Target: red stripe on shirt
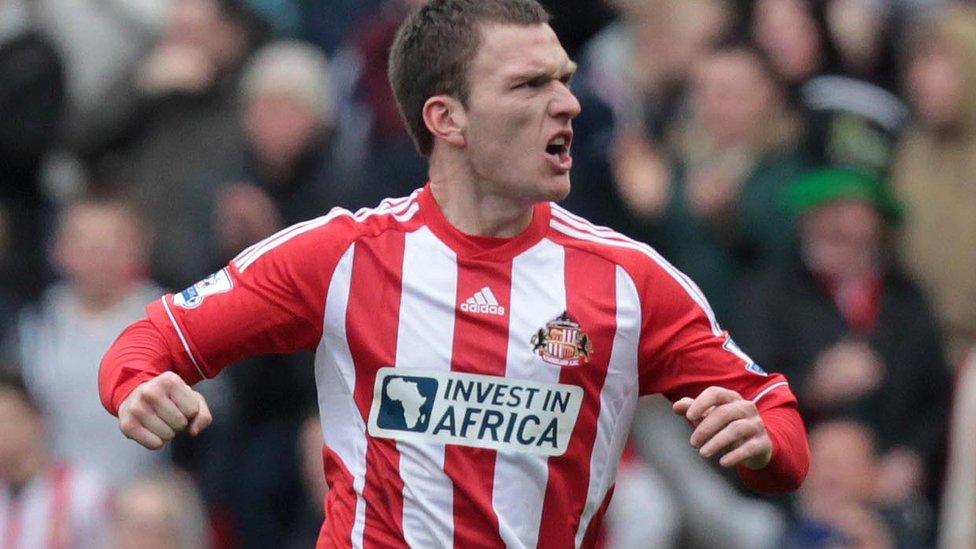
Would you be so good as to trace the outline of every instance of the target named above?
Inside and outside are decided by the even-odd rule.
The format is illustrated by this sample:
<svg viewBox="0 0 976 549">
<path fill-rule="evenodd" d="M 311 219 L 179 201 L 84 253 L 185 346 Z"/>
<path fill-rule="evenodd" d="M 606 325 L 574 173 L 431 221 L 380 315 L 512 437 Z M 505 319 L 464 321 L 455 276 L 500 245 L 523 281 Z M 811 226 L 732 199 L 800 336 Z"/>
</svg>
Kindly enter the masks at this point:
<svg viewBox="0 0 976 549">
<path fill-rule="evenodd" d="M 504 377 L 506 371 L 511 283 L 511 261 L 490 263 L 458 258 L 457 306 L 452 355 L 452 371 Z M 493 507 L 493 484 L 496 450 L 449 445 L 445 449 L 444 471 L 454 480 L 454 546 L 463 548 L 504 547 L 499 531 L 498 519 Z M 506 310 L 504 315 L 460 311 L 459 305 L 487 286 Z"/>
<path fill-rule="evenodd" d="M 615 487 L 612 486 L 607 492 L 599 509 L 591 520 L 589 524 L 581 545 L 584 548 L 592 548 L 601 549 L 607 546 L 606 539 L 606 532 L 602 527 L 604 518 L 610 504 Z"/>
<path fill-rule="evenodd" d="M 389 231 L 377 237 L 358 241 L 354 253 L 346 320 L 347 340 L 356 371 L 354 397 L 365 423 L 368 423 L 377 370 L 395 365 L 405 239 L 404 232 Z M 365 547 L 405 547 L 402 525 L 403 483 L 399 473 L 399 453 L 394 440 L 368 437 L 367 442 L 365 484 L 363 497 L 366 503 L 363 543 Z"/>
<path fill-rule="evenodd" d="M 581 386 L 584 390 L 584 400 L 565 455 L 549 459 L 549 477 L 542 513 L 538 547 L 572 547 L 586 501 L 590 474 L 590 461 L 597 431 L 597 424 L 601 406 L 600 397 L 608 370 L 616 327 L 616 270 L 615 265 L 593 254 L 567 246 L 565 257 L 565 276 L 568 314 L 579 323 L 582 331 L 587 334 L 592 344 L 593 351 L 588 360 L 578 366 L 563 366 L 559 383 Z M 566 529 L 567 521 L 572 527 Z"/>
<path fill-rule="evenodd" d="M 357 501 L 356 495 L 353 487 L 354 477 L 347 469 L 340 456 L 326 446 L 322 446 L 323 466 L 329 490 L 326 496 L 324 507 L 325 519 L 316 545 L 316 549 L 322 549 L 334 547 L 346 548 L 351 547 L 351 533 L 355 520 Z M 344 537 L 340 540 L 334 537 L 337 533 L 342 533 Z"/>
<path fill-rule="evenodd" d="M 70 545 L 70 532 L 68 516 L 70 499 L 69 492 L 69 471 L 66 465 L 60 464 L 55 468 L 52 477 L 51 524 L 49 533 L 48 544 L 49 549 L 61 549 Z"/>
</svg>

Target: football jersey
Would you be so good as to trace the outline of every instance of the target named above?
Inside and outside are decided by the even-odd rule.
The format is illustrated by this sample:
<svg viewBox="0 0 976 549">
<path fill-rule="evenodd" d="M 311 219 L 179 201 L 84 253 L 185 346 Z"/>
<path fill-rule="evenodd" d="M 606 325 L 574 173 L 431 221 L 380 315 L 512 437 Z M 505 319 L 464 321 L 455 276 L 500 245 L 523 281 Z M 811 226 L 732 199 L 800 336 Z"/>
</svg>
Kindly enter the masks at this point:
<svg viewBox="0 0 976 549">
<path fill-rule="evenodd" d="M 762 372 L 722 330 L 697 286 L 647 246 L 591 224 L 550 203 L 536 204 L 529 227 L 512 239 L 463 235 L 444 218 L 428 186 L 405 198 L 386 200 L 376 208 L 351 212 L 341 209 L 286 229 L 245 250 L 224 269 L 180 293 L 168 295 L 148 307 L 149 320 L 166 338 L 178 373 L 190 382 L 215 376 L 226 365 L 248 355 L 315 349 L 315 374 L 324 440 L 325 471 L 330 487 L 319 547 L 590 547 L 606 505 L 639 396 L 661 392 L 674 401 L 716 384 L 736 391 L 764 410 L 796 404 L 783 376 Z"/>
</svg>

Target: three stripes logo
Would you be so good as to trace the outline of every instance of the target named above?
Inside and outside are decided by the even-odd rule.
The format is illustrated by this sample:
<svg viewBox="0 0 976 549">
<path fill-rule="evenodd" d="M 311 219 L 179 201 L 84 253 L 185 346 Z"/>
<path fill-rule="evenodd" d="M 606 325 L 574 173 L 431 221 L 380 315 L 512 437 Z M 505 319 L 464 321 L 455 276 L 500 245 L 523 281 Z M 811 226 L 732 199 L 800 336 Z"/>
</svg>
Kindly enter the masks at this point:
<svg viewBox="0 0 976 549">
<path fill-rule="evenodd" d="M 486 286 L 477 292 L 460 305 L 460 311 L 479 314 L 487 314 L 503 316 L 507 313 L 505 307 L 501 306 L 493 294 L 490 288 Z"/>
</svg>

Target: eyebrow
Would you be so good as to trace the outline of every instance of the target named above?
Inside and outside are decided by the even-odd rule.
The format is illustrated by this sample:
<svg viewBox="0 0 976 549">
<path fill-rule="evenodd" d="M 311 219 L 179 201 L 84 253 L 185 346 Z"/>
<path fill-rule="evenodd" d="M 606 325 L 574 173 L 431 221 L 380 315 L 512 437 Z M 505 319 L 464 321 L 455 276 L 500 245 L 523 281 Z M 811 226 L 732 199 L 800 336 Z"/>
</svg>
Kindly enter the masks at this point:
<svg viewBox="0 0 976 549">
<path fill-rule="evenodd" d="M 509 79 L 512 81 L 528 81 L 541 78 L 552 78 L 561 80 L 565 79 L 567 80 L 573 77 L 577 71 L 578 67 L 577 63 L 571 60 L 567 60 L 558 70 L 536 69 L 529 69 L 515 74 Z"/>
<path fill-rule="evenodd" d="M 568 78 L 572 78 L 576 73 L 578 68 L 578 64 L 572 60 L 568 60 L 568 61 L 564 66 L 561 72 L 561 76 Z"/>
</svg>

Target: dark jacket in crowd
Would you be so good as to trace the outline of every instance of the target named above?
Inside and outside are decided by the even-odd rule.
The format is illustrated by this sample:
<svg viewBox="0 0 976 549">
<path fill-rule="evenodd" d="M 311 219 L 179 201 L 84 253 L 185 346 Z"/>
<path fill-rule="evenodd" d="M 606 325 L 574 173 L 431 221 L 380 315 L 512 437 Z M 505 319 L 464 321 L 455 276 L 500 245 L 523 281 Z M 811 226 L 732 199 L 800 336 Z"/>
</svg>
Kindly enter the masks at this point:
<svg viewBox="0 0 976 549">
<path fill-rule="evenodd" d="M 132 196 L 144 214 L 154 237 L 151 255 L 153 277 L 167 287 L 179 288 L 208 274 L 214 254 L 210 228 L 214 197 L 221 184 L 231 179 L 233 167 L 240 164 L 238 146 L 240 131 L 236 116 L 235 84 L 230 76 L 211 89 L 198 94 L 171 93 L 154 98 L 137 90 L 134 73 L 117 83 L 110 94 L 113 100 L 91 114 L 85 128 L 76 137 L 76 147 L 96 168 L 98 179 L 120 186 Z"/>
<path fill-rule="evenodd" d="M 47 278 L 44 244 L 46 206 L 39 182 L 39 174 L 43 158 L 54 144 L 58 136 L 66 99 L 66 87 L 63 66 L 59 55 L 50 43 L 35 33 L 27 32 L 0 43 L 0 214 L 3 218 L 5 249 L 0 250 L 0 286 L 22 296 L 37 297 Z"/>
<path fill-rule="evenodd" d="M 291 173 L 284 177 L 274 177 L 248 145 L 244 145 L 243 164 L 236 180 L 253 184 L 266 192 L 276 206 L 284 226 L 288 226 L 324 215 L 337 206 L 353 210 L 366 206 L 375 206 L 377 202 L 362 202 L 364 192 L 357 172 L 339 158 L 337 140 L 331 131 L 330 133 L 314 140 L 307 150 L 296 162 Z M 223 262 L 230 258 L 219 258 Z"/>
<path fill-rule="evenodd" d="M 733 211 L 720 222 L 702 219 L 691 212 L 687 192 L 688 167 L 678 162 L 673 169 L 671 199 L 663 219 L 655 226 L 650 227 L 645 239 L 655 244 L 675 266 L 687 274 L 701 288 L 720 321 L 734 328 L 736 292 L 740 282 L 783 259 L 795 241 L 795 216 L 782 205 L 781 197 L 784 187 L 801 173 L 805 165 L 803 155 L 796 151 L 784 150 L 762 154 L 744 177 Z"/>
<path fill-rule="evenodd" d="M 931 462 L 939 453 L 944 441 L 951 381 L 943 352 L 943 339 L 928 301 L 919 288 L 896 268 L 890 268 L 883 276 L 883 290 L 876 325 L 869 333 L 858 334 L 849 329 L 843 315 L 815 276 L 796 258 L 786 267 L 770 272 L 758 283 L 749 287 L 738 311 L 741 317 L 736 334 L 737 341 L 765 370 L 785 373 L 799 399 L 801 412 L 808 425 L 837 416 L 856 417 L 874 430 L 882 452 L 901 445 L 914 449 Z M 874 350 L 884 365 L 883 381 L 873 393 L 836 410 L 814 410 L 804 404 L 804 396 L 815 362 L 820 354 L 845 338 L 863 340 Z"/>
</svg>

